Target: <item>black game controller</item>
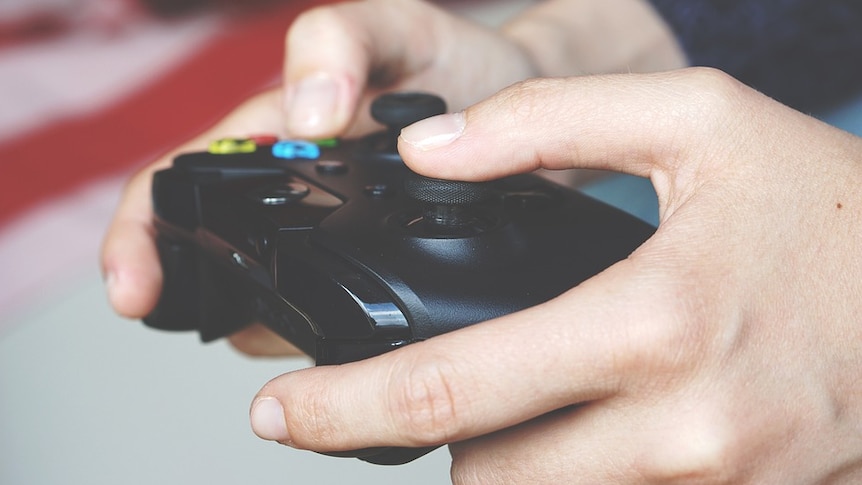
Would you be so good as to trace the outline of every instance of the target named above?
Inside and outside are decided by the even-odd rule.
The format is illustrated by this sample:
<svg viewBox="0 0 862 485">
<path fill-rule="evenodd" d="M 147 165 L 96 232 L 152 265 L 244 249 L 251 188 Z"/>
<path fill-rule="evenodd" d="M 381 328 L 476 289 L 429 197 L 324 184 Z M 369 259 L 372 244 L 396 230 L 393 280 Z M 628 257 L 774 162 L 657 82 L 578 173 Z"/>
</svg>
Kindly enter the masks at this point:
<svg viewBox="0 0 862 485">
<path fill-rule="evenodd" d="M 158 244 L 164 276 L 163 290 L 157 308 L 143 321 L 152 328 L 199 331 L 203 342 L 227 336 L 258 320 L 314 358 L 319 366 L 359 360 L 550 300 L 628 255 L 654 232 L 653 227 L 621 211 L 531 173 L 484 183 L 452 182 L 421 177 L 405 167 L 396 150 L 397 135 L 404 126 L 446 110 L 443 100 L 420 92 L 381 95 L 372 105 L 372 115 L 389 129 L 358 140 L 280 141 L 272 137 L 220 140 L 211 144 L 209 152 L 177 156 L 171 168 L 155 173 L 152 191 Z M 412 460 L 433 449 L 378 448 L 339 454 L 381 464 L 401 464 Z"/>
</svg>

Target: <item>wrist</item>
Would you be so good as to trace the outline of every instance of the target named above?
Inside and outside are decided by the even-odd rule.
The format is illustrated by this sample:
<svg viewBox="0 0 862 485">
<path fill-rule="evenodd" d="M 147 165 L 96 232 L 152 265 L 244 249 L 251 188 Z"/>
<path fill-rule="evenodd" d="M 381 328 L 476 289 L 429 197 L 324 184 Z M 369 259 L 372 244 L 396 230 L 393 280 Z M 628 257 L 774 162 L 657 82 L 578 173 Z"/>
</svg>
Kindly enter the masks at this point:
<svg viewBox="0 0 862 485">
<path fill-rule="evenodd" d="M 621 72 L 648 72 L 674 69 L 684 67 L 688 64 L 682 49 L 669 26 L 647 0 L 549 0 L 536 5 L 502 27 L 502 34 L 520 46 L 536 66 L 542 77 L 550 77 Z"/>
</svg>

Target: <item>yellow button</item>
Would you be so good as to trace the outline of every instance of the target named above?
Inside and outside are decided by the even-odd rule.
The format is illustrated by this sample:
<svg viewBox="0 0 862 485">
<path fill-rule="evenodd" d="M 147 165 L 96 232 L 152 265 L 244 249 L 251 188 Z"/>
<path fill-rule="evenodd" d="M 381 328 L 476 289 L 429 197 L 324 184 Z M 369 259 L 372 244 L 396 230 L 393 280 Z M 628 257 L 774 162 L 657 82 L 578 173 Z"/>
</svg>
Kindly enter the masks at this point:
<svg viewBox="0 0 862 485">
<path fill-rule="evenodd" d="M 255 142 L 249 139 L 235 138 L 223 138 L 211 142 L 208 148 L 209 153 L 216 154 L 253 153 L 257 147 Z"/>
</svg>

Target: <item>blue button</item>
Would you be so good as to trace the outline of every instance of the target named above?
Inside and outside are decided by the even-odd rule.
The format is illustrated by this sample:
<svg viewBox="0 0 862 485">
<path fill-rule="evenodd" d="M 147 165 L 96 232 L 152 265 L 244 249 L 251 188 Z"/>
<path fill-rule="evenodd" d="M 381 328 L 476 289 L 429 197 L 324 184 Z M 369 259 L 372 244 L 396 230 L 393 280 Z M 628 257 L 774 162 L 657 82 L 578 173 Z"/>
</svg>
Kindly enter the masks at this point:
<svg viewBox="0 0 862 485">
<path fill-rule="evenodd" d="M 284 140 L 276 142 L 272 147 L 272 153 L 274 157 L 285 159 L 295 159 L 299 158 L 306 159 L 317 159 L 320 155 L 320 147 L 313 143 L 305 141 L 293 140 Z"/>
</svg>

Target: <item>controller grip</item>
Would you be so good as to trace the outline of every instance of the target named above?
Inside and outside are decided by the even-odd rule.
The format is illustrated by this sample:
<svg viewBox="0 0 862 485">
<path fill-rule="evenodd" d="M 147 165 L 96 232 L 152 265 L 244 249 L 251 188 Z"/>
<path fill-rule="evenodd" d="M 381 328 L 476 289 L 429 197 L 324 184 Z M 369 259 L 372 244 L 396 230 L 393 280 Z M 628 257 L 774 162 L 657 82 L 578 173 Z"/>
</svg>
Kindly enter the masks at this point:
<svg viewBox="0 0 862 485">
<path fill-rule="evenodd" d="M 196 289 L 199 283 L 196 250 L 192 245 L 171 240 L 160 234 L 156 239 L 156 243 L 163 273 L 163 280 L 161 293 L 156 306 L 143 320 L 146 325 L 153 328 L 164 330 L 181 331 L 196 330 L 200 328 L 201 303 L 200 294 Z"/>
<path fill-rule="evenodd" d="M 208 342 L 230 335 L 256 321 L 260 321 L 263 303 L 255 298 L 251 290 L 225 268 L 208 257 L 193 243 L 159 234 L 156 241 L 163 273 L 162 289 L 158 303 L 152 312 L 142 320 L 147 326 L 161 330 L 178 331 L 198 330 L 202 340 Z"/>
</svg>

